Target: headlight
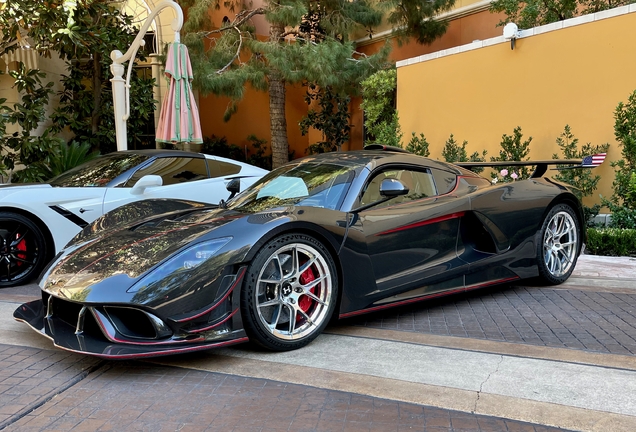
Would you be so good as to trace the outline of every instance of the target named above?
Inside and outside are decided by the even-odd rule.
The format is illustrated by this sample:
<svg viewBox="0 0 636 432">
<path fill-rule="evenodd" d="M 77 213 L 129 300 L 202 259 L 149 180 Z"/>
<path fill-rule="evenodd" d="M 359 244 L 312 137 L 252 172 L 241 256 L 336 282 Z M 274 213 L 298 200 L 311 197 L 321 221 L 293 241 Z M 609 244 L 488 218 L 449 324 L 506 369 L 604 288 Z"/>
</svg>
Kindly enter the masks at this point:
<svg viewBox="0 0 636 432">
<path fill-rule="evenodd" d="M 126 291 L 129 293 L 134 293 L 152 287 L 158 287 L 164 279 L 169 278 L 174 281 L 178 280 L 182 282 L 186 281 L 190 277 L 194 270 L 211 257 L 215 256 L 216 252 L 228 243 L 233 237 L 225 237 L 196 244 L 174 256 L 161 264 Z"/>
</svg>

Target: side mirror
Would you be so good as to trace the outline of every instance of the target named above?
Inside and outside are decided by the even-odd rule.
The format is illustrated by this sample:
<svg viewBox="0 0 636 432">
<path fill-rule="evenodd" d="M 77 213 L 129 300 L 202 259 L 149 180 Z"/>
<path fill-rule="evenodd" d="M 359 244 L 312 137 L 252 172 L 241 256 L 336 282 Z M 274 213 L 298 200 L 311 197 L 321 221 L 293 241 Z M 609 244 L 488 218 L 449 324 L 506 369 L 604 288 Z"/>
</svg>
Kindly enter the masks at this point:
<svg viewBox="0 0 636 432">
<path fill-rule="evenodd" d="M 379 191 L 381 196 L 387 198 L 392 198 L 408 194 L 409 190 L 401 181 L 396 179 L 389 178 L 382 180 Z"/>
<path fill-rule="evenodd" d="M 379 193 L 382 198 L 378 200 L 361 206 L 355 209 L 351 210 L 351 213 L 356 214 L 364 210 L 368 209 L 377 205 L 385 202 L 395 197 L 409 194 L 409 190 L 400 180 L 394 179 L 384 179 L 380 184 Z"/>
<path fill-rule="evenodd" d="M 236 194 L 240 192 L 240 179 L 236 178 L 234 178 L 230 180 L 226 186 L 226 189 L 230 192 L 230 196 L 227 200 L 231 200 Z"/>
<path fill-rule="evenodd" d="M 152 187 L 162 186 L 163 182 L 162 178 L 157 175 L 147 175 L 139 179 L 136 183 L 131 190 L 131 194 L 136 195 L 140 195 L 144 193 L 147 188 Z"/>
</svg>

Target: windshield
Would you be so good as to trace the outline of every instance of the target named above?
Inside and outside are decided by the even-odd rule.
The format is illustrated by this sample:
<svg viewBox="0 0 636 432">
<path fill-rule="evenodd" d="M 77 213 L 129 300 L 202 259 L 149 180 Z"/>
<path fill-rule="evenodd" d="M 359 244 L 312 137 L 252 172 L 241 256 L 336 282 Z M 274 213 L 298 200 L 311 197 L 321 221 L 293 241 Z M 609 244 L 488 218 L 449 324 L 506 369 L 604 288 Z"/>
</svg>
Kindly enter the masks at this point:
<svg viewBox="0 0 636 432">
<path fill-rule="evenodd" d="M 352 167 L 328 164 L 312 163 L 300 163 L 300 164 L 282 167 L 273 171 L 252 186 L 230 203 L 229 207 L 236 210 L 255 212 L 286 205 L 311 206 L 332 209 L 337 209 L 340 205 L 355 173 Z"/>
<path fill-rule="evenodd" d="M 48 182 L 54 187 L 104 187 L 119 175 L 140 164 L 150 157 L 144 155 L 129 153 L 110 153 L 87 162 L 61 174 Z"/>
</svg>

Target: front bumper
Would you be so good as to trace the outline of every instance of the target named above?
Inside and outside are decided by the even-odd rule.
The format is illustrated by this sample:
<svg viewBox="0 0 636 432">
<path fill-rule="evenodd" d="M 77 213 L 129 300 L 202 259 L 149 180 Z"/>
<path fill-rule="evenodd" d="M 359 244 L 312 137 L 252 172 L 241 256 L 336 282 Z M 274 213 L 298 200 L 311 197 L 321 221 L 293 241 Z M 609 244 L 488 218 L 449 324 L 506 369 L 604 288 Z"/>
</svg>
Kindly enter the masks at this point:
<svg viewBox="0 0 636 432">
<path fill-rule="evenodd" d="M 75 327 L 69 323 L 55 316 L 46 317 L 46 307 L 41 299 L 20 305 L 14 313 L 14 318 L 29 325 L 34 330 L 52 340 L 55 346 L 68 351 L 86 354 L 108 359 L 128 359 L 160 356 L 177 354 L 209 349 L 248 341 L 243 330 L 228 332 L 226 337 L 210 340 L 200 338 L 193 341 L 186 341 L 180 342 L 170 341 L 162 342 L 114 343 L 92 332 L 77 332 Z"/>
<path fill-rule="evenodd" d="M 124 359 L 150 357 L 183 353 L 230 345 L 247 341 L 240 314 L 238 290 L 246 269 L 242 267 L 223 295 L 218 298 L 211 304 L 198 311 L 169 319 L 161 319 L 146 310 L 127 304 L 106 305 L 85 304 L 53 296 L 43 291 L 43 299 L 23 304 L 15 310 L 14 317 L 17 321 L 24 322 L 37 332 L 51 339 L 56 346 L 62 349 L 109 359 Z"/>
</svg>

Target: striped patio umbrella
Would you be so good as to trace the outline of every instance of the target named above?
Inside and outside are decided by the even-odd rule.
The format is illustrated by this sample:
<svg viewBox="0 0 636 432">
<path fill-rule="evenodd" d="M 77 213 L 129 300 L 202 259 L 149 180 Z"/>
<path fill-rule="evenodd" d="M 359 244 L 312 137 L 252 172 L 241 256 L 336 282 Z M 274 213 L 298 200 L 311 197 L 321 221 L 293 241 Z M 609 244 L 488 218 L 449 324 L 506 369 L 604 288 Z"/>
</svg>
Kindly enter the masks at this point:
<svg viewBox="0 0 636 432">
<path fill-rule="evenodd" d="M 203 143 L 202 134 L 198 109 L 192 93 L 191 82 L 193 78 L 192 70 L 187 47 L 179 42 L 175 42 L 169 45 L 166 62 L 165 73 L 169 83 L 169 89 L 163 100 L 156 135 L 156 141 L 166 143 Z"/>
</svg>

